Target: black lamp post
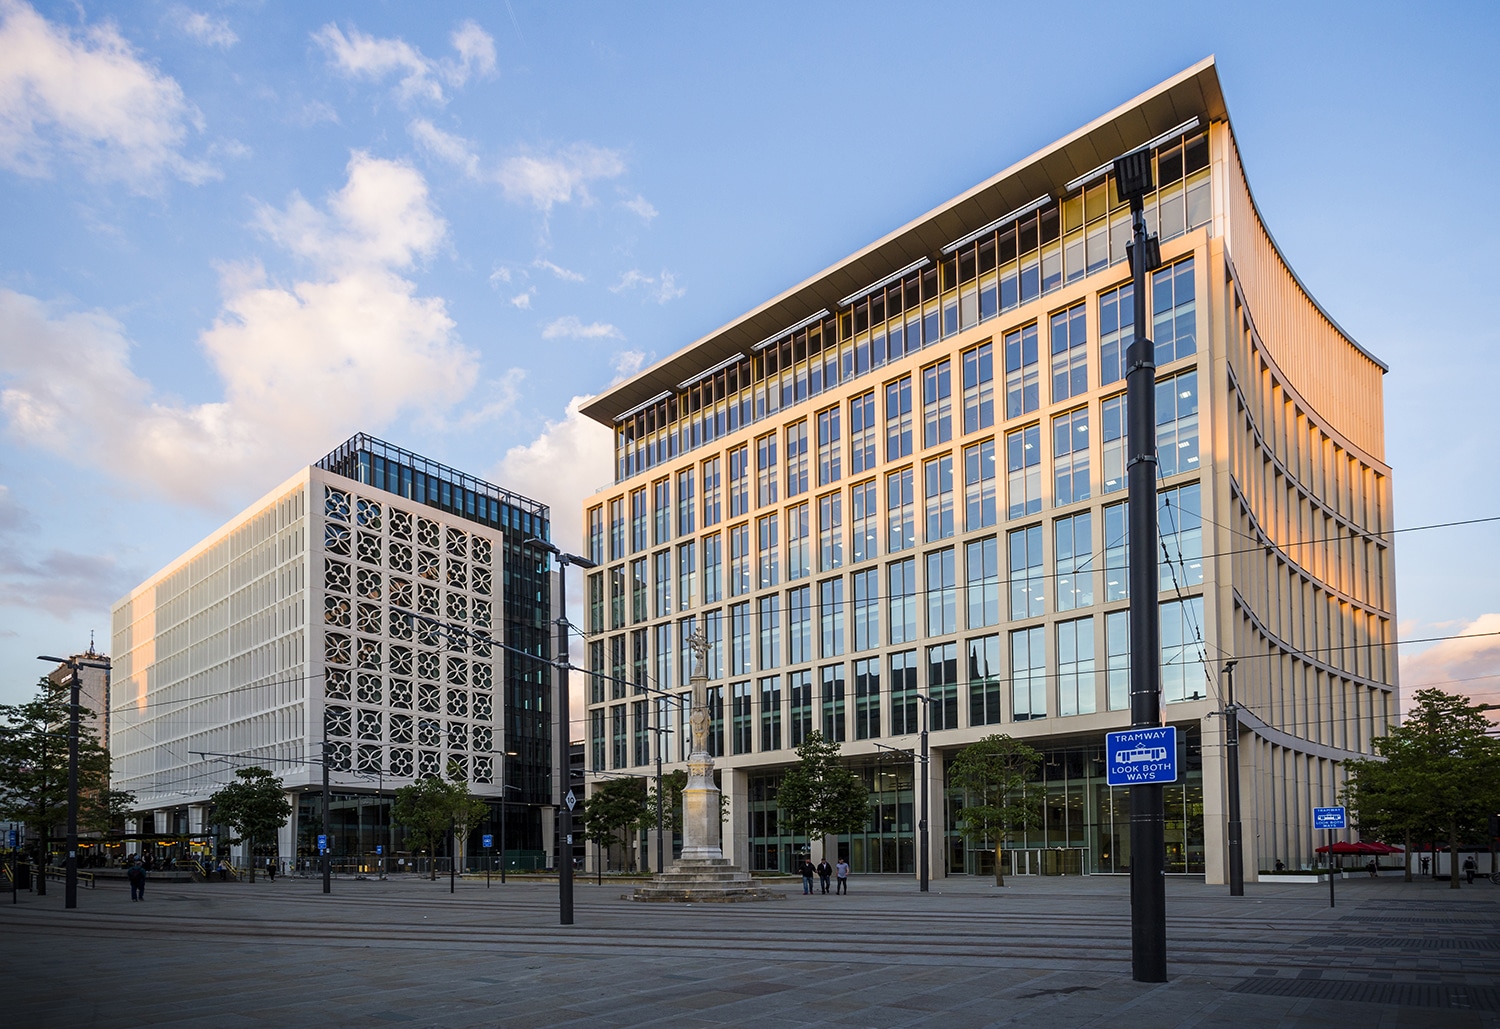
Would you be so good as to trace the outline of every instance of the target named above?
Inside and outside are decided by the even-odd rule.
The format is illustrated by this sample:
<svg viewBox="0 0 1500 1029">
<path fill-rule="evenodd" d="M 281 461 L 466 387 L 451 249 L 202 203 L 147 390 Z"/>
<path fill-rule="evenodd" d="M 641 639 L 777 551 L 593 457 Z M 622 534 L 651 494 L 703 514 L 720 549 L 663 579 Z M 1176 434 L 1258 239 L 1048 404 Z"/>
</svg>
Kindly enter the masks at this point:
<svg viewBox="0 0 1500 1029">
<path fill-rule="evenodd" d="M 534 537 L 526 540 L 524 544 L 538 547 L 553 555 L 559 564 L 558 585 L 558 650 L 556 663 L 559 673 L 556 708 L 557 720 L 559 819 L 558 832 L 560 925 L 573 925 L 573 842 L 572 809 L 567 801 L 571 795 L 571 763 L 570 686 L 567 666 L 569 662 L 569 627 L 566 602 L 566 569 L 571 564 L 588 570 L 598 566 L 587 558 L 565 552 L 548 541 Z"/>
<path fill-rule="evenodd" d="M 69 727 L 68 734 L 68 790 L 65 871 L 65 909 L 77 908 L 77 861 L 78 779 L 78 752 L 80 689 L 80 667 L 109 668 L 107 663 L 75 659 L 68 659 L 42 655 L 39 660 L 67 666 L 70 671 Z M 47 869 L 44 862 L 40 871 L 44 881 Z"/>
<path fill-rule="evenodd" d="M 516 756 L 515 752 L 505 752 L 502 756 L 502 777 L 500 799 L 500 818 L 499 835 L 501 867 L 500 874 L 502 885 L 506 884 L 506 833 L 507 791 L 519 789 L 505 782 L 506 758 Z"/>
<path fill-rule="evenodd" d="M 1154 345 L 1147 335 L 1147 274 L 1161 264 L 1158 242 L 1146 231 L 1144 196 L 1154 188 L 1153 150 L 1143 147 L 1116 158 L 1113 167 L 1118 200 L 1130 203 L 1134 240 L 1126 247 L 1133 279 L 1134 339 L 1127 351 L 1128 462 L 1127 469 L 1129 540 L 1130 711 L 1132 728 L 1154 728 L 1160 725 L 1159 619 L 1156 551 L 1158 544 L 1156 501 L 1155 378 Z M 1165 854 L 1163 788 L 1158 784 L 1130 786 L 1131 828 L 1132 978 L 1141 982 L 1166 982 L 1166 948 L 1164 860 Z"/>
<path fill-rule="evenodd" d="M 1226 683 L 1225 729 L 1226 745 L 1227 840 L 1229 887 L 1231 896 L 1244 896 L 1240 784 L 1238 710 L 1234 700 L 1233 673 L 1237 660 L 1228 660 L 1223 667 Z"/>
</svg>

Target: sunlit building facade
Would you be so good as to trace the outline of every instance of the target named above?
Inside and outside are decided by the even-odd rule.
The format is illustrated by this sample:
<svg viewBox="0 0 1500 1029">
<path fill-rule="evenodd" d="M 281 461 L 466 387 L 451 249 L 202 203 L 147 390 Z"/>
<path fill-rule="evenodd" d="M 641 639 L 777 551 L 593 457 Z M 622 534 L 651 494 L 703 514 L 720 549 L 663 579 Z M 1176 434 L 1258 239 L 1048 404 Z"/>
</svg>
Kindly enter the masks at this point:
<svg viewBox="0 0 1500 1029">
<path fill-rule="evenodd" d="M 1236 658 L 1247 871 L 1312 860 L 1311 806 L 1335 803 L 1344 759 L 1370 753 L 1371 736 L 1396 716 L 1390 470 L 1384 462 L 1381 364 L 1333 322 L 1283 260 L 1252 200 L 1211 58 L 1169 80 L 592 399 L 584 412 L 614 431 L 615 484 L 584 502 L 585 552 L 602 566 L 588 577 L 587 761 L 595 778 L 650 774 L 659 742 L 669 770 L 685 758 L 686 636 L 708 634 L 712 736 L 727 802 L 725 848 L 742 866 L 785 869 L 802 845 L 779 826 L 775 784 L 810 730 L 835 740 L 872 790 L 868 831 L 835 841 L 860 872 L 914 870 L 922 705 L 931 713 L 932 866 L 939 875 L 990 872 L 994 852 L 957 836 L 961 794 L 947 787 L 946 760 L 966 744 L 997 731 L 1025 739 L 1040 751 L 1041 826 L 1004 842 L 1009 873 L 1129 870 L 1129 791 L 1104 784 L 1103 734 L 1128 727 L 1124 352 L 1133 337 L 1134 298 L 1125 252 L 1131 216 L 1116 198 L 1108 164 L 1121 152 L 1149 143 L 1158 184 L 1145 209 L 1163 256 L 1146 298 L 1156 361 L 1162 717 L 1179 728 L 1181 779 L 1166 790 L 1168 870 L 1222 880 L 1225 870 L 1223 663 Z"/>
<path fill-rule="evenodd" d="M 549 640 L 550 592 L 545 553 L 526 541 L 549 538 L 548 507 L 369 436 L 360 435 L 287 480 L 113 605 L 114 676 L 111 715 L 114 786 L 135 793 L 140 833 L 201 836 L 213 828 L 205 802 L 240 767 L 259 764 L 281 777 L 297 808 L 276 849 L 283 859 L 311 856 L 321 820 L 322 756 L 326 748 L 331 786 L 330 836 L 336 862 L 370 866 L 401 839 L 391 828 L 389 805 L 395 789 L 431 774 L 465 781 L 474 795 L 498 800 L 502 782 L 508 787 L 508 847 L 535 859 L 549 848 L 553 804 Z"/>
</svg>

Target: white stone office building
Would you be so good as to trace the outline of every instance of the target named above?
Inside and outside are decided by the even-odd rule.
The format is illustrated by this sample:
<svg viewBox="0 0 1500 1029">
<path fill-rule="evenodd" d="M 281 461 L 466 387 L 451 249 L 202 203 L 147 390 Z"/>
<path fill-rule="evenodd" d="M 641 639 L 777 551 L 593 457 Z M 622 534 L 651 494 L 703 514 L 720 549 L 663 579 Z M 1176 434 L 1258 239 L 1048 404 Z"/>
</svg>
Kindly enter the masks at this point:
<svg viewBox="0 0 1500 1029">
<path fill-rule="evenodd" d="M 1129 869 L 1129 791 L 1105 784 L 1103 734 L 1129 726 L 1123 355 L 1133 336 L 1134 293 L 1125 254 L 1132 220 L 1113 189 L 1112 159 L 1139 146 L 1151 150 L 1156 184 L 1145 211 L 1164 263 L 1149 279 L 1149 324 L 1156 351 L 1159 550 L 1164 720 L 1179 728 L 1181 780 L 1165 790 L 1168 871 L 1219 879 L 1225 874 L 1224 661 L 1236 659 L 1246 871 L 1312 860 L 1311 806 L 1336 803 L 1345 759 L 1370 754 L 1370 739 L 1397 718 L 1391 476 L 1384 459 L 1382 365 L 1320 307 L 1276 248 L 1251 195 L 1212 59 L 1159 85 L 605 391 L 582 410 L 615 433 L 615 483 L 585 502 L 586 553 L 602 566 L 588 578 L 591 683 L 587 713 L 588 764 L 598 778 L 652 774 L 659 741 L 669 770 L 682 765 L 687 635 L 701 627 L 710 639 L 711 738 L 728 803 L 725 852 L 744 867 L 788 869 L 801 846 L 777 816 L 776 783 L 811 729 L 837 741 L 870 788 L 873 815 L 866 829 L 835 842 L 859 872 L 912 872 L 916 865 L 919 696 L 931 697 L 932 866 L 938 874 L 989 873 L 994 853 L 955 832 L 962 796 L 947 788 L 946 762 L 965 744 L 999 731 L 1027 740 L 1045 756 L 1033 787 L 1042 800 L 1042 825 L 1006 842 L 1008 872 L 1120 872 Z"/>
<path fill-rule="evenodd" d="M 545 862 L 551 836 L 552 768 L 550 672 L 536 660 L 550 656 L 547 555 L 525 541 L 549 536 L 546 506 L 362 434 L 285 481 L 113 605 L 115 666 L 110 717 L 114 786 L 135 793 L 140 813 L 135 829 L 188 852 L 202 853 L 214 825 L 205 820 L 207 799 L 241 767 L 258 763 L 281 776 L 297 807 L 276 848 L 282 860 L 310 856 L 320 817 L 321 757 L 326 739 L 331 785 L 330 825 L 335 861 L 370 865 L 378 845 L 389 851 L 391 791 L 427 774 L 461 777 L 475 795 L 498 799 L 502 782 L 508 785 L 507 848 Z"/>
</svg>

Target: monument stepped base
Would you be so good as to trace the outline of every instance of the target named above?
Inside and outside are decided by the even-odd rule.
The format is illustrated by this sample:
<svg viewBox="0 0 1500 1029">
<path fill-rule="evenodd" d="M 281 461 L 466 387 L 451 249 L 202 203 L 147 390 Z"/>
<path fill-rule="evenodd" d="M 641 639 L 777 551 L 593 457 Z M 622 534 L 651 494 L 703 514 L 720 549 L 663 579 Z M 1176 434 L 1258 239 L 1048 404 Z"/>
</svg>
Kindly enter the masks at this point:
<svg viewBox="0 0 1500 1029">
<path fill-rule="evenodd" d="M 785 899 L 783 894 L 756 884 L 746 872 L 739 870 L 726 858 L 679 859 L 670 870 L 655 876 L 651 884 L 636 889 L 626 898 L 641 901 L 695 903 L 729 903 Z"/>
</svg>

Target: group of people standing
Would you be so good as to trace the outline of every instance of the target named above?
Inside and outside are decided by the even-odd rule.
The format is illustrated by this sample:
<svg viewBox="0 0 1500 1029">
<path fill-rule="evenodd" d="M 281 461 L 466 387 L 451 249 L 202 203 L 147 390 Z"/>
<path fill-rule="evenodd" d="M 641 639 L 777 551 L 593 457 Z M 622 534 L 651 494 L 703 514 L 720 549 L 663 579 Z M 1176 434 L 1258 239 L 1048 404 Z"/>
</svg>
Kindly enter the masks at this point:
<svg viewBox="0 0 1500 1029">
<path fill-rule="evenodd" d="M 825 857 L 815 866 L 808 856 L 803 858 L 799 869 L 803 882 L 803 895 L 813 895 L 813 880 L 815 875 L 821 883 L 821 894 L 826 895 L 830 893 L 830 883 L 833 878 L 837 878 L 837 889 L 833 892 L 847 895 L 847 885 L 850 867 L 846 859 L 840 858 L 836 866 L 830 866 Z"/>
</svg>

